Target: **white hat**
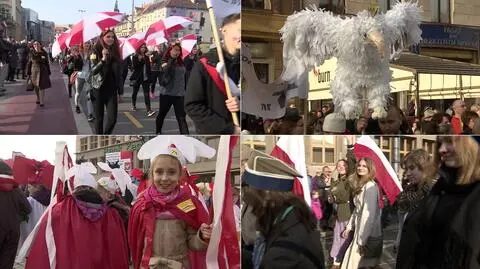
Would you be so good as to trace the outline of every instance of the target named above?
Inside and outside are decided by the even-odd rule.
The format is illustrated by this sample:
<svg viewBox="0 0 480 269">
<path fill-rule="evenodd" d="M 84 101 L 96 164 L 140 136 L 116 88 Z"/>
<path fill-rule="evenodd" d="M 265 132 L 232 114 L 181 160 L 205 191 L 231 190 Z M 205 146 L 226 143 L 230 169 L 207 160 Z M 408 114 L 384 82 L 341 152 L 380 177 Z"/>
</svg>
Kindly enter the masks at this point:
<svg viewBox="0 0 480 269">
<path fill-rule="evenodd" d="M 324 132 L 333 133 L 337 133 L 341 134 L 345 133 L 346 127 L 346 119 L 341 115 L 337 113 L 330 113 L 325 117 L 322 128 Z"/>
<path fill-rule="evenodd" d="M 182 166 L 188 162 L 192 163 L 196 162 L 197 157 L 212 158 L 216 153 L 215 149 L 192 137 L 178 135 L 173 136 L 158 136 L 150 140 L 143 144 L 138 153 L 138 158 L 142 160 L 148 159 L 152 160 L 159 155 L 168 155 L 177 158 L 180 162 Z"/>
<path fill-rule="evenodd" d="M 113 181 L 117 183 L 114 183 L 118 186 L 123 196 L 125 194 L 127 187 L 132 194 L 132 195 L 136 196 L 136 193 L 137 189 L 136 185 L 132 183 L 130 175 L 123 169 L 119 168 L 112 168 L 107 164 L 103 162 L 98 162 L 97 165 L 103 170 L 107 172 L 110 172 L 113 177 Z"/>
<path fill-rule="evenodd" d="M 66 174 L 66 179 L 70 179 L 73 175 L 74 179 L 74 188 L 76 188 L 80 186 L 89 186 L 93 188 L 96 188 L 97 184 L 96 180 L 92 174 L 96 174 L 97 170 L 95 166 L 90 162 L 87 162 L 76 165 L 69 169 Z"/>
<path fill-rule="evenodd" d="M 108 177 L 102 177 L 96 182 L 101 186 L 111 193 L 114 194 L 118 191 L 120 190 L 120 189 L 116 181 L 115 180 Z"/>
</svg>

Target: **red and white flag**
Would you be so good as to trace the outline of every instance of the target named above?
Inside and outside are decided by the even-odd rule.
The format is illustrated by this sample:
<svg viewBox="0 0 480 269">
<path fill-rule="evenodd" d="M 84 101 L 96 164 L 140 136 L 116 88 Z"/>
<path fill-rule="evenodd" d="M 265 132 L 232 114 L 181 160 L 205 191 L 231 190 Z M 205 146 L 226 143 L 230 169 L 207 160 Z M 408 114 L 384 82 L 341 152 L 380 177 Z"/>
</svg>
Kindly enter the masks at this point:
<svg viewBox="0 0 480 269">
<path fill-rule="evenodd" d="M 189 34 L 191 35 L 187 35 L 179 39 L 181 43 L 182 53 L 183 59 L 185 59 L 192 51 L 194 47 L 197 43 L 197 36 L 194 34 Z"/>
<path fill-rule="evenodd" d="M 216 171 L 212 198 L 213 210 L 213 229 L 207 251 L 207 256 L 206 260 L 208 269 L 240 269 L 240 244 L 236 229 L 232 196 L 232 189 L 230 175 L 230 170 L 232 158 L 232 152 L 238 141 L 238 136 L 221 136 L 217 154 Z"/>
<path fill-rule="evenodd" d="M 32 244 L 39 230 L 42 218 L 48 217 L 45 236 L 45 242 L 47 247 L 51 269 L 56 269 L 56 249 L 54 237 L 51 222 L 51 210 L 57 203 L 63 199 L 64 182 L 65 183 L 69 182 L 66 178 L 66 172 L 73 166 L 73 162 L 68 151 L 68 148 L 65 142 L 57 142 L 55 153 L 56 155 L 51 197 L 49 205 L 32 231 L 25 241 L 16 258 L 16 262 L 23 263 L 28 255 Z M 61 195 L 55 195 L 57 194 L 63 194 Z"/>
<path fill-rule="evenodd" d="M 361 136 L 356 142 L 354 146 L 354 152 L 357 158 L 368 157 L 374 162 L 376 170 L 376 179 L 383 191 L 387 195 L 390 205 L 394 203 L 398 195 L 402 190 L 401 184 L 396 173 L 390 163 L 387 159 L 384 154 L 378 146 L 373 139 L 368 136 Z"/>
<path fill-rule="evenodd" d="M 293 192 L 299 196 L 303 196 L 307 204 L 311 206 L 311 197 L 306 166 L 305 157 L 305 148 L 304 137 L 300 135 L 287 135 L 280 137 L 270 155 L 279 159 L 283 161 L 289 165 L 297 170 L 303 177 L 301 178 L 296 178 L 294 182 Z"/>
</svg>

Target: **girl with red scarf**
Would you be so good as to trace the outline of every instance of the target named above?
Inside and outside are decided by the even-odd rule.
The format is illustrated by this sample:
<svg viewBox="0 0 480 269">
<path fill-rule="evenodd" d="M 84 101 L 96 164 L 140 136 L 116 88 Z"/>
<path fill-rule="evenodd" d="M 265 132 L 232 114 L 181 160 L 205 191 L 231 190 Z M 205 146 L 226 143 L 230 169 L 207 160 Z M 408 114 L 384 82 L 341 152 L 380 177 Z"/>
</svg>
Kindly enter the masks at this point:
<svg viewBox="0 0 480 269">
<path fill-rule="evenodd" d="M 166 151 L 167 153 L 156 156 L 151 162 L 150 175 L 154 182 L 145 191 L 139 194 L 138 199 L 132 209 L 129 221 L 128 237 L 133 263 L 135 269 L 144 268 L 156 269 L 173 268 L 181 268 L 190 269 L 205 268 L 205 260 L 194 259 L 200 250 L 204 253 L 208 246 L 208 241 L 211 235 L 211 226 L 206 224 L 209 220 L 208 213 L 197 198 L 193 196 L 188 188 L 182 188 L 180 182 L 183 175 L 181 152 L 174 145 L 170 145 Z"/>
</svg>

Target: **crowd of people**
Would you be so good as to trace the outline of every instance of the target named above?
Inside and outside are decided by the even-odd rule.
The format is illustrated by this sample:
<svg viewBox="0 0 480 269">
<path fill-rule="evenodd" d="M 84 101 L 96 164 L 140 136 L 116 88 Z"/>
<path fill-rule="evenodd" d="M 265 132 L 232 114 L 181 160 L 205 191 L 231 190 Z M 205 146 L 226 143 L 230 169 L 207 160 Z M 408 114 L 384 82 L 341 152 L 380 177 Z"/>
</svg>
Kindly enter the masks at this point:
<svg viewBox="0 0 480 269">
<path fill-rule="evenodd" d="M 225 90 L 217 85 L 218 72 L 212 73 L 210 69 L 216 70 L 219 62 L 215 47 L 204 55 L 198 47 L 194 48 L 188 56 L 183 55 L 183 49 L 179 41 L 169 44 L 161 44 L 150 48 L 143 43 L 132 56 L 121 57 L 119 41 L 113 29 L 102 33 L 96 42 L 90 42 L 69 49 L 59 56 L 63 71 L 69 78 L 68 89 L 69 96 L 75 98 L 76 113 L 81 113 L 81 104 L 86 101 L 88 122 L 94 122 L 96 134 L 111 134 L 114 130 L 117 120 L 118 104 L 122 99 L 127 78 L 130 72 L 128 85 L 132 87 L 131 104 L 132 111 L 138 111 L 137 102 L 138 92 L 142 89 L 145 106 L 145 117 L 152 117 L 156 114 L 155 134 L 161 134 L 166 116 L 172 106 L 178 123 L 180 134 L 189 134 L 187 115 L 193 120 L 197 134 L 232 134 L 240 130 L 233 125 L 232 114 L 239 112 L 239 92 L 231 98 L 227 97 Z M 240 48 L 240 14 L 233 14 L 224 19 L 222 26 L 223 45 L 222 49 L 225 56 L 225 67 L 230 78 L 237 86 L 239 82 L 240 68 L 239 52 Z M 158 113 L 150 104 L 157 95 L 159 99 Z"/>
<path fill-rule="evenodd" d="M 384 247 L 385 214 L 398 213 L 398 235 L 394 247 L 397 269 L 479 268 L 479 228 L 476 224 L 479 217 L 480 199 L 480 170 L 477 165 L 480 161 L 480 148 L 478 139 L 466 136 L 437 136 L 435 159 L 423 149 L 414 149 L 405 156 L 401 162 L 403 170 L 402 183 L 403 189 L 388 210 L 373 160 L 369 158 L 356 158 L 353 149 L 353 139 L 347 136 L 348 149 L 346 158 L 337 162 L 334 176 L 328 166 L 310 180 L 312 202 L 310 208 L 303 198 L 292 193 L 295 178 L 301 175 L 281 160 L 256 151 L 252 153 L 246 163 L 242 178 L 243 185 L 242 202 L 242 268 L 324 268 L 341 269 L 378 268 Z M 326 231 L 333 231 L 333 244 L 331 249 L 322 249 L 321 238 Z"/>
<path fill-rule="evenodd" d="M 108 175 L 98 178 L 92 174 L 96 168 L 92 163 L 79 161 L 66 173 L 74 177 L 56 185 L 33 176 L 28 178 L 28 185 L 18 185 L 11 166 L 0 159 L 0 211 L 4 216 L 0 222 L 0 268 L 31 268 L 40 269 L 49 268 L 52 256 L 58 268 L 124 268 L 187 268 L 206 269 L 206 252 L 212 232 L 212 218 L 213 210 L 211 194 L 214 183 L 194 183 L 185 167 L 186 163 L 191 161 L 189 148 L 176 142 L 171 144 L 162 143 L 162 136 L 149 141 L 155 148 L 142 149 L 150 152 L 152 160 L 150 168 L 147 172 L 137 168 L 128 174 L 116 163 L 97 163 L 98 167 Z M 237 233 L 240 229 L 240 211 L 239 190 L 233 188 L 231 197 L 234 210 Z M 51 193 L 53 188 L 56 195 L 53 202 Z M 51 243 L 56 250 L 52 251 Z M 199 192 L 191 192 L 194 188 Z"/>
<path fill-rule="evenodd" d="M 383 134 L 387 135 L 396 134 L 425 134 L 429 135 L 438 134 L 442 135 L 465 134 L 480 134 L 480 105 L 476 104 L 472 104 L 468 110 L 465 101 L 461 100 L 455 100 L 450 107 L 443 112 L 428 106 L 424 108 L 421 117 L 415 117 L 414 112 L 402 109 L 395 105 L 389 105 L 387 109 L 387 117 L 382 119 L 372 119 L 371 113 L 353 120 L 347 120 L 339 114 L 334 112 L 334 108 L 332 104 L 325 105 L 320 109 L 310 112 L 306 117 L 300 113 L 300 110 L 293 105 L 287 108 L 283 118 L 272 120 L 267 120 L 247 114 L 242 114 L 242 129 L 245 134 L 305 134 L 309 135 L 336 134 Z"/>
</svg>

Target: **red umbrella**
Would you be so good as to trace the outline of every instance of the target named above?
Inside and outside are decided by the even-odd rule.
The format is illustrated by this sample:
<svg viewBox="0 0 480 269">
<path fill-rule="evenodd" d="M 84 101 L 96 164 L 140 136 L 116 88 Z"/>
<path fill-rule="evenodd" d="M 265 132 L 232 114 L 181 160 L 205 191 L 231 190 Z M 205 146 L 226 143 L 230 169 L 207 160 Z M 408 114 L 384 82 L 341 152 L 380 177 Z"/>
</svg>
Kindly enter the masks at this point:
<svg viewBox="0 0 480 269">
<path fill-rule="evenodd" d="M 125 17 L 124 14 L 115 12 L 99 12 L 101 13 L 96 13 L 82 20 L 73 26 L 71 30 L 70 36 L 67 40 L 67 46 L 70 47 L 76 45 L 82 44 L 100 35 L 102 31 L 114 27 L 124 20 Z"/>
<path fill-rule="evenodd" d="M 52 48 L 52 57 L 56 57 L 58 55 L 64 50 L 68 47 L 67 46 L 66 42 L 70 35 L 71 30 L 67 30 L 59 35 L 56 41 L 53 43 Z"/>
<path fill-rule="evenodd" d="M 180 38 L 181 43 L 182 51 L 183 58 L 187 57 L 190 54 L 194 47 L 197 43 L 197 38 L 195 34 L 191 34 Z"/>
<path fill-rule="evenodd" d="M 193 23 L 189 18 L 178 16 L 171 16 L 164 19 L 162 19 L 155 23 L 151 25 L 147 31 L 147 37 L 152 34 L 155 33 L 162 31 L 165 31 L 165 36 L 169 37 L 173 32 L 181 30 Z"/>
<path fill-rule="evenodd" d="M 132 54 L 134 54 L 139 47 L 143 44 L 146 43 L 145 38 L 145 32 L 138 32 L 127 38 L 121 38 L 119 39 L 120 43 L 120 52 L 123 60 L 124 59 L 125 59 Z"/>
<path fill-rule="evenodd" d="M 160 44 L 167 43 L 168 41 L 165 36 L 165 32 L 163 31 L 159 31 L 148 36 L 147 39 L 147 43 L 146 41 L 147 46 L 155 46 Z"/>
</svg>

